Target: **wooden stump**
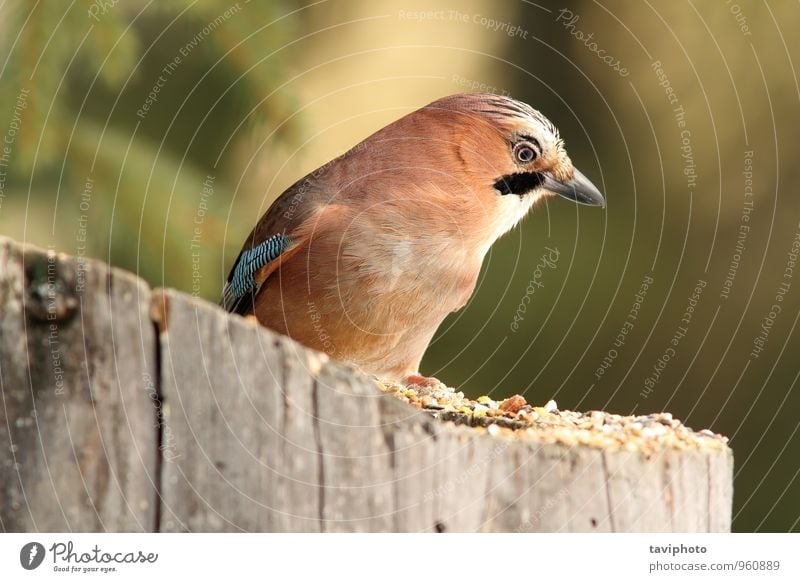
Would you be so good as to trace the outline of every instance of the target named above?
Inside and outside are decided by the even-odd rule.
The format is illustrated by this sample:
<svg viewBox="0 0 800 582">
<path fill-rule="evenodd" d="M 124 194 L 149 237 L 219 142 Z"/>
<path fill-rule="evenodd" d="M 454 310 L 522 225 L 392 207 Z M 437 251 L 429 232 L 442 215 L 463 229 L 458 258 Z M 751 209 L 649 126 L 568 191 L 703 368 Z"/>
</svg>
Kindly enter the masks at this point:
<svg viewBox="0 0 800 582">
<path fill-rule="evenodd" d="M 3 405 L 0 411 L 0 525 L 6 531 L 144 531 L 154 530 L 157 508 L 155 493 L 159 458 L 152 397 L 157 389 L 155 333 L 149 318 L 150 289 L 135 276 L 97 262 L 86 263 L 20 245 L 0 237 L 0 383 Z"/>
<path fill-rule="evenodd" d="M 380 392 L 373 380 L 283 337 L 212 305 L 171 290 L 151 290 L 139 279 L 94 261 L 83 266 L 77 259 L 50 254 L 0 238 L 0 379 L 3 401 L 0 413 L 0 524 L 5 531 L 630 531 L 730 531 L 733 462 L 730 449 L 665 449 L 649 453 L 542 442 L 446 423 Z"/>
</svg>

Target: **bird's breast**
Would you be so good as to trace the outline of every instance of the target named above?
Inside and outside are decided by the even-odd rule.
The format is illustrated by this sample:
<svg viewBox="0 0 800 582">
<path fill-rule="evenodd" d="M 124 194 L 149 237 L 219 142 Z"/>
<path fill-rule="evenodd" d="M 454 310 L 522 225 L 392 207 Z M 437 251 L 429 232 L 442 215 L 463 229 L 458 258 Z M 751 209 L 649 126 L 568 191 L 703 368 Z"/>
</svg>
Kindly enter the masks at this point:
<svg viewBox="0 0 800 582">
<path fill-rule="evenodd" d="M 340 261 L 342 275 L 338 284 L 338 293 L 349 298 L 348 307 L 351 312 L 359 312 L 371 322 L 380 322 L 383 327 L 395 329 L 438 324 L 444 316 L 462 306 L 472 293 L 482 260 L 475 256 L 475 250 L 452 240 L 443 240 L 439 237 L 423 233 L 403 233 L 393 229 L 366 229 L 360 235 L 349 238 L 342 246 Z"/>
</svg>

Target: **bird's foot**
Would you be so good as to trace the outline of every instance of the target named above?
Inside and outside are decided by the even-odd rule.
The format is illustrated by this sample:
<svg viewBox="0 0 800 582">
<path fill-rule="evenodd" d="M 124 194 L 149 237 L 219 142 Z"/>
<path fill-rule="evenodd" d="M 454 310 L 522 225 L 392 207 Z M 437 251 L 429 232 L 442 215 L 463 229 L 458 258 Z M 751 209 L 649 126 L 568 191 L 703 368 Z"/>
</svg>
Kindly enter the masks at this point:
<svg viewBox="0 0 800 582">
<path fill-rule="evenodd" d="M 434 377 L 428 377 L 416 374 L 407 376 L 404 380 L 404 384 L 409 385 L 418 386 L 422 387 L 431 388 L 442 384 L 441 381 Z"/>
</svg>

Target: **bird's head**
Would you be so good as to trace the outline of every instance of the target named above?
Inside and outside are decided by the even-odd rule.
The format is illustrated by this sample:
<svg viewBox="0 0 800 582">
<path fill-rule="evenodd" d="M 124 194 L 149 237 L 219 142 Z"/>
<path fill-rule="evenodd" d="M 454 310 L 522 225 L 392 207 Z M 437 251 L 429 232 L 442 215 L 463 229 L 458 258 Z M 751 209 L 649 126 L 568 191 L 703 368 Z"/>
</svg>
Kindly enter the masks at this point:
<svg viewBox="0 0 800 582">
<path fill-rule="evenodd" d="M 508 97 L 481 93 L 467 93 L 453 95 L 437 100 L 425 108 L 438 122 L 448 125 L 452 135 L 450 144 L 456 147 L 458 157 L 472 187 L 488 205 L 498 209 L 498 229 L 503 232 L 518 222 L 536 201 L 545 197 L 557 195 L 582 204 L 605 207 L 604 197 L 591 181 L 573 166 L 556 127 L 540 113 L 526 104 Z"/>
</svg>

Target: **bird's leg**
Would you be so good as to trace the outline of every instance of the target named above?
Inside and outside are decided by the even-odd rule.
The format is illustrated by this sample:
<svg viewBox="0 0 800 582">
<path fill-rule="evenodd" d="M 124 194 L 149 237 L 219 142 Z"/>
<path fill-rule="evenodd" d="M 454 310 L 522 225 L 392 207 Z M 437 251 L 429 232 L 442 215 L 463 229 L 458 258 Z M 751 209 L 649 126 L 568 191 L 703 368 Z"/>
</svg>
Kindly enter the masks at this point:
<svg viewBox="0 0 800 582">
<path fill-rule="evenodd" d="M 410 385 L 431 388 L 443 383 L 435 377 L 428 377 L 417 374 L 413 374 L 405 377 L 403 381 L 405 385 Z"/>
</svg>

